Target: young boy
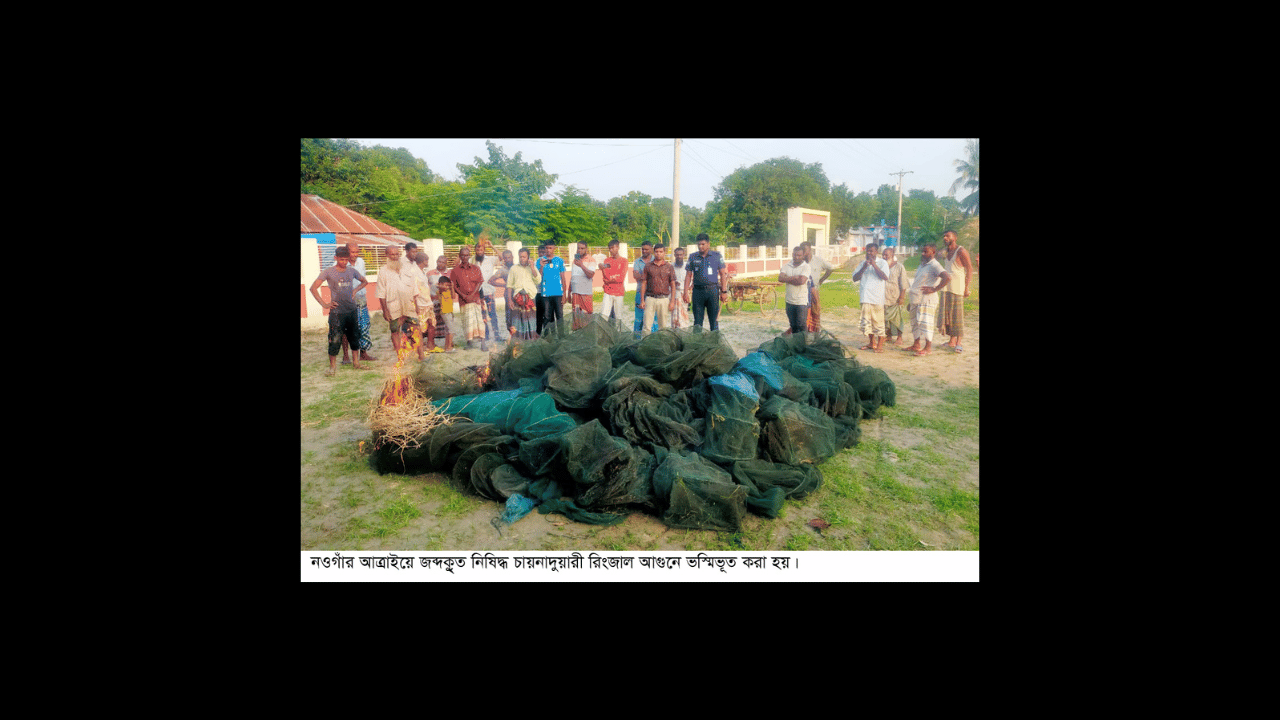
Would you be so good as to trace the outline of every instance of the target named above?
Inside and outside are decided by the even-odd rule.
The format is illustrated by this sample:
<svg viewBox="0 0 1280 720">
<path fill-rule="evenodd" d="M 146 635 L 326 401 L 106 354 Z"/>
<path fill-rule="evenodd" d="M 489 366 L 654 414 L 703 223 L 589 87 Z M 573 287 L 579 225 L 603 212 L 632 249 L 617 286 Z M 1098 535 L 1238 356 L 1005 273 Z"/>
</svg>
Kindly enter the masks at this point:
<svg viewBox="0 0 1280 720">
<path fill-rule="evenodd" d="M 860 283 L 861 323 L 862 332 L 868 334 L 868 344 L 860 349 L 883 353 L 884 327 L 884 286 L 888 276 L 888 267 L 884 260 L 878 257 L 879 247 L 869 243 L 866 247 L 866 260 L 852 276 L 852 281 Z"/>
<path fill-rule="evenodd" d="M 787 284 L 785 292 L 786 312 L 790 327 L 787 334 L 802 333 L 806 332 L 809 300 L 809 285 L 810 266 L 804 259 L 804 248 L 797 246 L 793 251 L 793 260 L 780 269 L 778 281 Z"/>
<path fill-rule="evenodd" d="M 337 356 L 342 347 L 342 341 L 344 334 L 351 348 L 359 347 L 356 294 L 368 285 L 366 278 L 353 267 L 349 266 L 350 250 L 344 246 L 335 250 L 335 266 L 323 270 L 310 287 L 311 294 L 321 306 L 330 310 L 328 336 L 329 376 L 335 375 Z M 325 303 L 318 292 L 320 285 L 327 281 L 330 289 L 330 303 Z M 353 353 L 353 368 L 363 369 L 357 356 Z"/>
<path fill-rule="evenodd" d="M 604 294 L 599 313 L 604 319 L 621 321 L 624 304 L 624 274 L 631 267 L 626 259 L 619 256 L 619 242 L 615 239 L 611 239 L 608 244 L 609 256 L 600 265 L 600 269 L 603 274 L 603 290 Z"/>
</svg>

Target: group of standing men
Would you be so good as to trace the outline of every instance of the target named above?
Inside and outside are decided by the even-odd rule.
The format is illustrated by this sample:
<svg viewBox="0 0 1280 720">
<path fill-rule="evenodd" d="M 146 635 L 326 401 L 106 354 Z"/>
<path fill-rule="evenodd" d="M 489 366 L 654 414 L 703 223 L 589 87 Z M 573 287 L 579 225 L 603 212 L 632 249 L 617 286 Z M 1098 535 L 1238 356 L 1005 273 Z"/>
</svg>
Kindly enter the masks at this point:
<svg viewBox="0 0 1280 720">
<path fill-rule="evenodd" d="M 412 241 L 404 246 L 386 246 L 386 261 L 378 272 L 377 295 L 397 354 L 408 347 L 415 348 L 420 360 L 426 352 L 454 352 L 453 336 L 458 333 L 468 345 L 478 343 L 485 350 L 490 342 L 499 342 L 494 296 L 499 291 L 506 293 L 511 260 L 508 250 L 500 267 L 484 242 L 476 245 L 474 263 L 470 247 L 460 248 L 458 263 L 450 271 L 445 256 L 438 257 L 435 269 L 428 270 L 429 257 Z M 322 271 L 310 288 L 313 297 L 330 312 L 328 342 L 329 376 L 336 371 L 338 349 L 343 350 L 343 364 L 352 364 L 357 369 L 364 369 L 360 362 L 377 360 L 367 353 L 372 347 L 365 289 L 368 283 L 357 243 L 350 243 L 335 250 L 335 265 Z M 318 292 L 321 285 L 328 282 L 331 299 L 326 303 Z M 436 347 L 435 339 L 444 337 L 445 348 Z M 358 357 L 351 355 L 358 348 Z"/>
<path fill-rule="evenodd" d="M 728 269 L 720 253 L 712 250 L 706 233 L 697 235 L 697 251 L 686 260 L 684 248 L 676 247 L 674 264 L 665 260 L 666 245 L 642 242 L 641 257 L 631 264 L 619 255 L 619 241 L 609 241 L 607 257 L 589 255 L 586 242 L 578 242 L 576 255 L 568 267 L 557 254 L 554 242 L 538 246 L 538 259 L 531 262 L 528 249 L 520 248 L 517 262 L 507 249 L 499 263 L 487 241 L 477 242 L 473 261 L 471 247 L 463 246 L 452 270 L 443 254 L 429 271 L 427 254 L 411 242 L 404 246 L 386 246 L 387 260 L 379 272 L 377 294 L 397 352 L 410 340 L 422 360 L 424 352 L 453 352 L 454 334 L 485 351 L 499 340 L 494 293 L 503 292 L 508 339 L 525 340 L 540 336 L 548 324 L 563 322 L 563 305 L 571 304 L 576 329 L 593 313 L 622 322 L 625 272 L 637 283 L 633 331 L 645 335 L 666 327 L 702 326 L 707 317 L 711 331 L 717 331 L 720 303 L 727 299 Z M 861 331 L 869 336 L 863 350 L 882 352 L 886 334 L 898 345 L 910 317 L 915 343 L 906 349 L 920 355 L 930 354 L 934 327 L 949 336 L 948 348 L 962 353 L 963 299 L 968 296 L 972 268 L 967 250 L 958 246 L 955 232 L 944 233 L 945 257 L 938 259 L 935 245 L 925 245 L 914 282 L 908 288 L 904 266 L 896 261 L 894 249 L 867 245 L 865 258 L 851 278 L 860 283 Z M 325 269 L 310 287 L 314 298 L 329 310 L 329 374 L 334 374 L 338 349 L 342 348 L 343 362 L 362 370 L 361 361 L 373 361 L 363 259 L 355 242 L 335 250 L 335 266 Z M 781 269 L 777 281 L 784 283 L 789 333 L 821 330 L 819 288 L 835 268 L 804 242 L 793 251 L 792 261 Z M 596 273 L 602 273 L 604 296 L 599 308 L 594 308 L 592 284 Z M 331 300 L 325 304 L 317 290 L 328 281 Z M 434 341 L 442 336 L 446 340 L 443 350 Z M 692 307 L 692 324 L 685 308 Z"/>
<path fill-rule="evenodd" d="M 913 344 L 905 350 L 921 356 L 930 354 L 935 327 L 950 338 L 946 346 L 955 352 L 963 352 L 963 299 L 968 296 L 972 268 L 967 250 L 957 244 L 957 236 L 952 230 L 944 233 L 945 255 L 941 263 L 937 257 L 937 246 L 929 243 L 922 248 L 920 265 L 909 288 L 904 266 L 896 261 L 894 248 L 883 248 L 883 254 L 875 244 L 866 246 L 866 257 L 853 274 L 852 280 L 860 283 L 861 332 L 868 335 L 868 343 L 860 349 L 883 353 L 884 337 L 897 335 L 892 344 L 899 344 L 908 317 L 912 320 Z"/>
<path fill-rule="evenodd" d="M 666 245 L 642 242 L 641 255 L 630 268 L 636 284 L 634 331 L 645 335 L 663 328 L 702 327 L 705 317 L 712 332 L 719 329 L 718 321 L 720 302 L 727 297 L 728 272 L 722 254 L 710 249 L 709 235 L 702 233 L 696 237 L 697 251 L 686 259 L 686 249 L 679 247 L 674 250 L 675 262 L 670 264 L 665 258 Z M 616 241 L 609 246 L 616 257 Z M 620 276 L 617 291 L 621 297 Z M 689 317 L 688 307 L 692 309 L 692 322 Z"/>
<path fill-rule="evenodd" d="M 686 306 L 693 298 L 695 321 L 700 326 L 705 309 L 710 316 L 712 330 L 718 329 L 718 299 L 713 290 L 718 285 L 724 293 L 725 266 L 719 253 L 710 250 L 707 235 L 699 235 L 699 251 L 686 265 L 683 248 L 677 249 L 675 267 L 663 259 L 664 246 L 644 242 L 643 255 L 632 267 L 619 254 L 619 242 L 609 242 L 609 257 L 589 256 L 586 243 L 578 242 L 576 256 L 568 267 L 557 254 L 554 242 L 538 246 L 538 259 L 531 262 L 528 249 L 520 248 L 517 263 L 507 249 L 499 263 L 487 242 L 460 248 L 456 265 L 450 270 L 445 256 L 438 257 L 434 269 L 429 269 L 429 256 L 413 242 L 385 247 L 386 261 L 379 270 L 377 293 L 396 353 L 413 347 L 421 360 L 426 352 L 454 352 L 454 336 L 459 334 L 466 345 L 488 351 L 491 343 L 499 343 L 495 294 L 504 294 L 507 339 L 524 340 L 539 337 L 549 324 L 563 322 L 565 303 L 572 306 L 576 328 L 592 313 L 621 320 L 625 271 L 642 285 L 637 295 L 636 331 L 643 325 L 654 328 L 685 325 L 689 322 L 683 305 L 668 306 L 670 296 L 683 297 Z M 317 302 L 330 311 L 328 340 L 329 376 L 336 372 L 338 349 L 342 349 L 343 363 L 365 370 L 363 363 L 377 359 L 367 353 L 373 347 L 365 289 L 368 283 L 358 244 L 352 242 L 335 250 L 335 265 L 322 271 L 309 289 Z M 602 272 L 605 297 L 598 310 L 594 309 L 592 284 L 596 272 Z M 327 281 L 331 298 L 325 303 L 318 290 Z M 699 273 L 694 282 L 686 283 L 692 267 Z M 435 345 L 438 338 L 446 340 L 443 349 Z"/>
</svg>

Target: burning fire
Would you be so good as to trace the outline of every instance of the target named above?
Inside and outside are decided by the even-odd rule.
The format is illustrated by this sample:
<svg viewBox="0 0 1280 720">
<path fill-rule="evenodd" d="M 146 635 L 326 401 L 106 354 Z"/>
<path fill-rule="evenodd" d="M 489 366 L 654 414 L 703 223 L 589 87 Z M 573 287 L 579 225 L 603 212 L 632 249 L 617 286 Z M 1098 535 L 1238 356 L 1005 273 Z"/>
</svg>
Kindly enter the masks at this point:
<svg viewBox="0 0 1280 720">
<path fill-rule="evenodd" d="M 492 377 L 492 372 L 490 364 L 486 363 L 485 365 L 475 367 L 476 374 L 479 386 L 482 390 Z"/>
<path fill-rule="evenodd" d="M 416 352 L 416 339 L 412 333 L 402 335 L 401 347 L 397 349 L 397 361 L 394 367 L 394 377 L 389 381 L 384 389 L 381 401 L 381 406 L 398 405 L 407 397 L 411 381 L 409 377 L 403 376 L 402 370 L 406 356 L 412 357 Z"/>
</svg>

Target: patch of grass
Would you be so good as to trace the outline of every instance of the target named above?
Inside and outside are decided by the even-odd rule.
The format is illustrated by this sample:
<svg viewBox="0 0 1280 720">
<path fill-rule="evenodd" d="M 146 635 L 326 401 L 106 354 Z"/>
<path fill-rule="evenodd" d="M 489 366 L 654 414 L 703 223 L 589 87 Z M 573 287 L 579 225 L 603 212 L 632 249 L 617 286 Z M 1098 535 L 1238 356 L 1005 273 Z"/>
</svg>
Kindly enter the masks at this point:
<svg viewBox="0 0 1280 720">
<path fill-rule="evenodd" d="M 823 473 L 824 488 L 842 498 L 851 498 L 860 496 L 864 492 L 860 483 L 856 480 L 854 472 L 847 462 L 838 462 L 830 461 L 820 467 Z"/>
<path fill-rule="evenodd" d="M 979 414 L 979 388 L 966 386 L 961 388 L 949 388 L 943 392 L 943 400 L 955 406 L 955 410 L 962 413 L 966 416 L 976 420 Z"/>
<path fill-rule="evenodd" d="M 824 484 L 815 495 L 818 514 L 833 528 L 820 537 L 794 530 L 786 549 L 867 550 L 977 549 L 975 541 L 966 540 L 965 532 L 977 536 L 979 504 L 977 493 L 959 489 L 958 484 L 967 467 L 926 444 L 910 448 L 899 448 L 887 441 L 865 440 L 823 464 Z M 953 542 L 940 545 L 936 540 L 939 535 L 956 538 Z"/>
<path fill-rule="evenodd" d="M 388 525 L 398 529 L 407 525 L 414 519 L 421 517 L 422 512 L 416 505 L 407 498 L 401 496 L 390 505 L 376 512 Z"/>
<path fill-rule="evenodd" d="M 920 549 L 918 534 L 905 524 L 890 518 L 871 518 L 867 524 L 866 531 L 863 536 L 871 550 L 911 550 Z"/>
<path fill-rule="evenodd" d="M 815 536 L 806 528 L 793 533 L 788 538 L 784 548 L 789 551 L 801 552 L 809 550 Z"/>
<path fill-rule="evenodd" d="M 301 421 L 304 425 L 324 428 L 339 420 L 363 420 L 367 417 L 370 401 L 379 395 L 385 381 L 385 376 L 375 369 L 356 371 L 347 366 L 339 366 L 337 376 L 323 379 L 329 384 L 322 398 L 301 407 Z M 310 368 L 304 367 L 303 374 L 314 373 Z M 327 359 L 324 364 L 321 374 L 327 367 Z"/>
<path fill-rule="evenodd" d="M 365 516 L 354 516 L 348 519 L 344 527 L 346 541 L 354 544 L 356 549 L 360 549 L 360 541 L 372 538 L 384 539 L 394 535 L 423 513 L 409 498 L 400 497 L 389 505 L 374 512 L 373 515 L 380 520 L 376 524 Z"/>
<path fill-rule="evenodd" d="M 321 400 L 303 407 L 301 411 L 301 423 L 324 429 L 336 420 L 362 420 L 367 416 L 368 404 L 371 394 L 369 390 L 362 388 L 339 388 L 328 394 Z"/>
<path fill-rule="evenodd" d="M 894 409 L 894 415 L 900 426 L 906 428 L 916 428 L 936 431 L 945 435 L 949 435 L 958 432 L 959 426 L 949 420 L 943 418 L 934 413 L 916 412 L 900 406 Z"/>
<path fill-rule="evenodd" d="M 927 491 L 926 494 L 935 507 L 942 512 L 952 512 L 964 516 L 970 514 L 976 515 L 978 508 L 978 497 L 972 494 L 953 487 L 945 489 Z"/>
<path fill-rule="evenodd" d="M 364 500 L 363 494 L 350 487 L 346 487 L 339 496 L 339 503 L 343 506 L 349 508 L 355 508 L 362 504 Z"/>
<path fill-rule="evenodd" d="M 481 508 L 486 503 L 476 498 L 472 498 L 454 490 L 453 490 L 441 507 L 436 510 L 439 514 L 451 517 L 457 517 L 471 513 Z"/>
</svg>

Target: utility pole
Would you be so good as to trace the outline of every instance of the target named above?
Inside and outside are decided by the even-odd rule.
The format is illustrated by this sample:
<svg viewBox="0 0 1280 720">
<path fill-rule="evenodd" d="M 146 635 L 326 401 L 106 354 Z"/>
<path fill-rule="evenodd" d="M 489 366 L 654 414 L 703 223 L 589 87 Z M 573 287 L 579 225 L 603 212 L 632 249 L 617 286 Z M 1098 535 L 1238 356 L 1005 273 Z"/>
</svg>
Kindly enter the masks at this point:
<svg viewBox="0 0 1280 720">
<path fill-rule="evenodd" d="M 679 246 L 680 242 L 680 159 L 681 139 L 675 139 L 674 170 L 673 205 L 672 216 L 672 237 L 671 242 L 672 248 L 668 257 L 674 258 L 674 248 Z"/>
<path fill-rule="evenodd" d="M 897 175 L 899 178 L 899 186 L 898 227 L 898 252 L 900 252 L 904 246 L 903 241 L 902 200 L 902 176 L 905 174 L 913 174 L 913 171 L 901 171 L 897 173 L 890 173 L 890 175 Z"/>
</svg>

